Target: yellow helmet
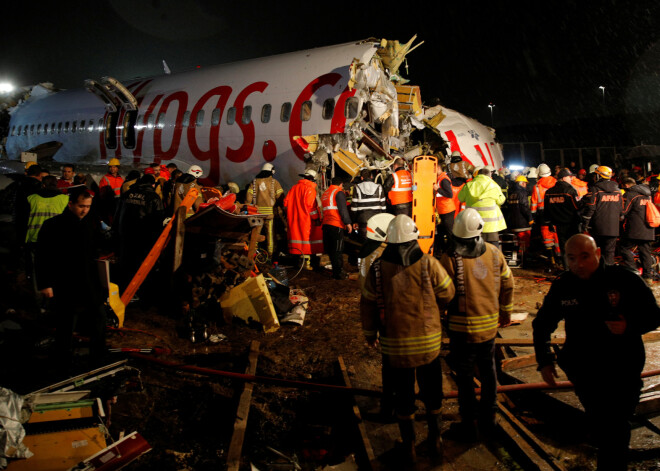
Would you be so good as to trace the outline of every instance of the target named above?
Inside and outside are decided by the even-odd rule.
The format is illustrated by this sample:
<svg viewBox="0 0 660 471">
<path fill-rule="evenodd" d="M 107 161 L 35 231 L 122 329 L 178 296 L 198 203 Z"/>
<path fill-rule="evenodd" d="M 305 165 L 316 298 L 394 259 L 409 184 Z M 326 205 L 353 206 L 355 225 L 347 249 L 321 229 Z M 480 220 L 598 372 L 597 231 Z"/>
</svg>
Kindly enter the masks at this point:
<svg viewBox="0 0 660 471">
<path fill-rule="evenodd" d="M 120 162 L 119 159 L 115 158 L 113 158 L 108 162 L 108 166 L 120 166 Z"/>
<path fill-rule="evenodd" d="M 610 179 L 612 176 L 612 170 L 610 167 L 604 166 L 599 166 L 595 171 L 595 173 L 599 175 L 603 178 L 606 179 Z"/>
<path fill-rule="evenodd" d="M 518 182 L 523 182 L 528 183 L 528 179 L 523 175 L 520 175 L 516 177 L 515 181 Z"/>
<path fill-rule="evenodd" d="M 27 161 L 25 165 L 25 170 L 38 163 L 35 161 Z"/>
</svg>

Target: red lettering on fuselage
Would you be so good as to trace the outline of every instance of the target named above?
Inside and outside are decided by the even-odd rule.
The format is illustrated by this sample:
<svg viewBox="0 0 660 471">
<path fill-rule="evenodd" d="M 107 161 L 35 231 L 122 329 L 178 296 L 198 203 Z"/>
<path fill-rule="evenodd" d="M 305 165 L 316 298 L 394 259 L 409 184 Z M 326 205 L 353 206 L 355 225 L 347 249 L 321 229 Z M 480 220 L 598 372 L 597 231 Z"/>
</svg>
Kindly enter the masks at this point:
<svg viewBox="0 0 660 471">
<path fill-rule="evenodd" d="M 220 169 L 219 140 L 219 125 L 210 127 L 209 138 L 209 148 L 206 152 L 198 146 L 196 140 L 196 124 L 194 121 L 197 114 L 204 106 L 209 99 L 216 95 L 219 97 L 215 108 L 220 109 L 220 117 L 224 114 L 225 107 L 232 90 L 230 86 L 220 86 L 212 89 L 204 94 L 192 109 L 191 116 L 191 121 L 187 131 L 187 138 L 189 147 L 193 156 L 201 161 L 210 160 L 210 168 L 207 178 L 214 182 L 218 182 Z"/>
<path fill-rule="evenodd" d="M 167 151 L 163 150 L 162 138 L 163 130 L 157 126 L 154 130 L 154 136 L 153 140 L 154 148 L 154 161 L 159 163 L 163 160 L 169 160 L 174 158 L 177 154 L 179 149 L 182 133 L 182 119 L 188 104 L 188 94 L 183 91 L 179 91 L 170 95 L 164 99 L 157 114 L 159 116 L 166 113 L 170 104 L 174 101 L 178 101 L 178 107 L 175 119 L 171 144 Z"/>
<path fill-rule="evenodd" d="M 159 93 L 152 101 L 146 111 L 143 117 L 142 127 L 139 131 L 137 135 L 136 145 L 134 153 L 134 164 L 138 164 L 140 160 L 142 153 L 142 144 L 144 136 L 145 130 L 149 116 L 152 114 L 155 107 L 160 100 L 164 95 Z"/>
<path fill-rule="evenodd" d="M 291 147 L 300 160 L 304 160 L 305 150 L 295 143 L 294 137 L 302 135 L 302 126 L 301 111 L 302 105 L 305 101 L 309 100 L 316 91 L 323 86 L 328 85 L 335 85 L 341 78 L 340 73 L 327 73 L 311 81 L 303 90 L 298 97 L 292 109 L 289 127 L 289 138 Z"/>
<path fill-rule="evenodd" d="M 349 98 L 354 96 L 357 90 L 357 88 L 349 89 L 348 84 L 339 97 L 335 106 L 331 123 L 331 133 L 334 134 L 339 133 L 343 133 L 345 129 L 346 117 L 345 112 L 345 108 L 346 102 Z"/>
<path fill-rule="evenodd" d="M 242 119 L 245 99 L 251 94 L 255 92 L 263 92 L 269 85 L 265 82 L 255 82 L 244 89 L 240 92 L 234 103 L 237 113 L 237 123 L 243 134 L 243 144 L 237 149 L 227 148 L 226 155 L 228 160 L 236 163 L 243 162 L 249 158 L 253 152 L 255 141 L 255 131 L 252 119 L 247 123 L 244 123 Z"/>
</svg>

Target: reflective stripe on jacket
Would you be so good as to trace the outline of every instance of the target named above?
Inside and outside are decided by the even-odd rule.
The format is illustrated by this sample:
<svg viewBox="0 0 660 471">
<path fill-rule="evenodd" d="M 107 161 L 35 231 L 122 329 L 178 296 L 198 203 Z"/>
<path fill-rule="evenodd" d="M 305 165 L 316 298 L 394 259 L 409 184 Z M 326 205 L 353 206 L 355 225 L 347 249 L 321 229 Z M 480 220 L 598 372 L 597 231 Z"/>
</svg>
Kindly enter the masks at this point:
<svg viewBox="0 0 660 471">
<path fill-rule="evenodd" d="M 412 178 L 409 171 L 402 169 L 393 173 L 394 184 L 388 194 L 388 198 L 391 205 L 395 205 L 409 203 L 413 201 L 412 192 Z"/>
<path fill-rule="evenodd" d="M 60 194 L 50 197 L 43 197 L 36 193 L 26 197 L 30 207 L 30 212 L 28 218 L 28 224 L 25 242 L 33 243 L 37 243 L 38 234 L 44 222 L 53 217 L 62 213 L 67 206 L 69 199 L 68 195 Z"/>
<path fill-rule="evenodd" d="M 438 214 L 446 214 L 455 211 L 456 207 L 453 198 L 438 196 L 436 193 L 435 204 L 436 210 Z M 442 172 L 438 177 L 437 181 L 438 185 L 442 185 L 443 180 L 448 181 L 451 186 L 451 181 L 445 172 Z M 453 193 L 453 187 L 452 190 Z"/>
<path fill-rule="evenodd" d="M 99 189 L 108 186 L 113 192 L 116 197 L 119 197 L 121 193 L 121 188 L 124 181 L 123 177 L 118 175 L 114 176 L 110 174 L 105 174 L 101 179 L 99 183 Z"/>
<path fill-rule="evenodd" d="M 331 185 L 323 194 L 321 199 L 323 211 L 323 225 L 330 225 L 344 229 L 346 225 L 342 221 L 337 205 L 337 192 L 343 191 L 339 185 Z"/>
<path fill-rule="evenodd" d="M 484 222 L 483 233 L 489 233 L 497 232 L 506 229 L 506 223 L 500 207 L 506 200 L 498 184 L 494 182 L 491 178 L 485 175 L 478 175 L 474 179 L 466 183 L 459 193 L 458 197 L 460 201 L 465 202 L 466 209 L 472 207 L 478 211 Z"/>
<path fill-rule="evenodd" d="M 283 203 L 286 209 L 288 229 L 287 233 L 289 250 L 292 255 L 309 255 L 323 252 L 322 226 L 318 224 L 320 217 L 316 196 L 316 183 L 302 178 L 291 189 L 286 196 Z"/>
</svg>

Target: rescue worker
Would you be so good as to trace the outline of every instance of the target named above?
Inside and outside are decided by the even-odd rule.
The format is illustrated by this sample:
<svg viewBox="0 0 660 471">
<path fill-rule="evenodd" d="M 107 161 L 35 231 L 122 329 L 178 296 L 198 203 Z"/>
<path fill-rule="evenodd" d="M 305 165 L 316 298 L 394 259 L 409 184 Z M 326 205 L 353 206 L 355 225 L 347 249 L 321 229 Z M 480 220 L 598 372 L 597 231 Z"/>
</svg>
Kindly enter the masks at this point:
<svg viewBox="0 0 660 471">
<path fill-rule="evenodd" d="M 486 437 L 492 436 L 495 427 L 496 395 L 495 338 L 499 327 L 510 325 L 513 302 L 514 278 L 502 252 L 491 244 L 485 242 L 481 236 L 484 223 L 476 208 L 468 208 L 459 214 L 454 225 L 452 250 L 442 255 L 441 263 L 453 281 L 457 294 L 448 306 L 448 328 L 450 340 L 450 364 L 455 372 L 461 421 L 451 425 L 447 437 L 461 441 L 475 441 L 479 431 Z M 481 395 L 478 408 L 474 388 L 474 366 L 478 368 L 481 385 Z"/>
<path fill-rule="evenodd" d="M 38 235 L 36 255 L 36 269 L 37 287 L 43 296 L 50 299 L 56 315 L 55 320 L 56 327 L 55 342 L 56 354 L 54 358 L 56 368 L 71 373 L 73 354 L 72 342 L 74 330 L 83 325 L 88 325 L 91 332 L 90 350 L 92 366 L 98 366 L 105 354 L 105 341 L 106 319 L 103 303 L 107 295 L 102 288 L 97 268 L 98 240 L 89 212 L 92 204 L 93 195 L 89 189 L 81 186 L 70 189 L 68 206 L 62 213 L 45 221 Z"/>
<path fill-rule="evenodd" d="M 580 168 L 578 175 L 574 175 L 569 183 L 574 187 L 577 193 L 577 201 L 581 200 L 588 192 L 588 185 L 585 179 L 586 177 L 586 170 Z"/>
<path fill-rule="evenodd" d="M 266 239 L 266 249 L 270 257 L 273 257 L 275 246 L 274 221 L 276 210 L 276 206 L 281 206 L 284 195 L 284 191 L 280 183 L 274 178 L 275 170 L 271 163 L 265 163 L 247 190 L 245 199 L 245 203 L 257 206 L 258 213 L 273 215 L 273 218 L 265 220 L 264 226 Z"/>
<path fill-rule="evenodd" d="M 112 226 L 115 213 L 116 213 L 118 200 L 121 195 L 121 190 L 124 180 L 119 174 L 120 161 L 116 158 L 112 158 L 108 163 L 108 171 L 101 179 L 99 183 L 99 207 L 101 219 Z"/>
<path fill-rule="evenodd" d="M 458 197 L 460 201 L 465 203 L 466 209 L 471 207 L 477 210 L 484 221 L 484 227 L 482 233 L 483 239 L 499 248 L 499 232 L 507 228 L 506 223 L 500 207 L 506 200 L 499 186 L 490 177 L 490 170 L 483 168 L 478 171 L 477 176 L 463 187 L 459 193 Z"/>
<path fill-rule="evenodd" d="M 286 212 L 288 228 L 287 232 L 289 252 L 293 255 L 301 255 L 304 266 L 307 270 L 318 269 L 320 265 L 320 258 L 316 255 L 323 252 L 323 234 L 321 225 L 322 220 L 317 201 L 317 186 L 315 182 L 317 174 L 315 170 L 309 168 L 299 175 L 303 178 L 297 182 L 287 194 L 283 202 Z"/>
<path fill-rule="evenodd" d="M 352 224 L 346 201 L 346 196 L 343 190 L 343 184 L 340 177 L 334 177 L 331 184 L 321 197 L 323 214 L 322 223 L 324 252 L 328 254 L 332 265 L 333 278 L 339 280 L 346 279 L 348 276 L 343 267 L 344 236 L 346 231 L 352 231 Z"/>
<path fill-rule="evenodd" d="M 188 217 L 195 214 L 195 213 L 203 202 L 201 187 L 197 182 L 203 175 L 203 170 L 198 165 L 192 165 L 185 174 L 181 175 L 176 181 L 172 195 L 171 207 L 172 209 L 172 215 L 175 215 L 179 207 L 190 189 L 195 187 L 198 191 L 198 196 L 191 207 L 187 212 L 186 217 Z"/>
<path fill-rule="evenodd" d="M 597 175 L 597 180 L 588 193 L 584 198 L 584 205 L 582 212 L 587 232 L 592 235 L 602 253 L 603 260 L 606 265 L 613 265 L 617 239 L 619 235 L 620 219 L 623 209 L 623 198 L 617 183 L 611 180 L 612 172 L 611 168 L 606 166 L 599 166 L 594 173 Z"/>
<path fill-rule="evenodd" d="M 645 352 L 641 335 L 660 326 L 660 310 L 652 292 L 637 275 L 618 265 L 604 265 L 601 261 L 601 250 L 590 236 L 578 233 L 568 240 L 565 248 L 568 270 L 554 280 L 532 324 L 536 358 L 543 380 L 552 386 L 556 384 L 555 356 L 551 346 L 551 335 L 556 329 L 560 321 L 565 320 L 566 341 L 558 356 L 558 364 L 575 387 L 575 392 L 583 406 L 593 431 L 597 447 L 597 470 L 623 471 L 627 469 L 627 457 L 630 438 L 630 422 L 639 399 L 642 382 L 640 377 L 645 361 Z"/>
<path fill-rule="evenodd" d="M 27 200 L 30 207 L 26 238 L 25 240 L 26 244 L 36 244 L 39 231 L 46 220 L 62 213 L 67 206 L 69 197 L 61 192 L 58 186 L 58 181 L 57 177 L 48 175 L 42 179 L 43 188 L 37 192 L 27 197 Z"/>
<path fill-rule="evenodd" d="M 527 190 L 531 197 L 531 194 L 533 189 L 537 182 L 538 178 L 538 171 L 536 167 L 531 167 L 528 172 L 526 176 L 528 181 Z"/>
<path fill-rule="evenodd" d="M 453 200 L 455 208 L 454 219 L 464 208 L 465 204 L 459 201 L 458 195 L 466 182 L 472 178 L 471 173 L 474 167 L 468 162 L 463 160 L 460 151 L 453 151 L 450 160 L 449 171 L 452 188 Z"/>
<path fill-rule="evenodd" d="M 453 198 L 452 183 L 447 173 L 443 170 L 443 166 L 439 164 L 437 168 L 437 180 L 434 185 L 435 197 L 435 210 L 437 214 L 434 247 L 434 255 L 439 256 L 447 247 L 452 231 L 456 209 Z"/>
<path fill-rule="evenodd" d="M 622 182 L 625 189 L 624 200 L 624 207 L 622 215 L 624 219 L 622 236 L 619 242 L 620 251 L 623 259 L 622 265 L 631 269 L 634 273 L 638 273 L 634 255 L 632 251 L 637 246 L 642 269 L 642 277 L 649 286 L 653 284 L 653 258 L 651 252 L 651 244 L 655 239 L 655 228 L 649 226 L 646 221 L 646 204 L 653 204 L 651 197 L 651 191 L 648 185 L 642 183 L 638 185 L 633 178 L 628 178 Z"/>
<path fill-rule="evenodd" d="M 393 172 L 386 178 L 383 188 L 387 197 L 387 203 L 388 211 L 394 215 L 405 214 L 412 217 L 412 177 L 409 171 L 405 167 L 405 162 L 403 158 L 397 157 L 394 161 L 392 168 Z"/>
<path fill-rule="evenodd" d="M 358 232 L 359 239 L 364 243 L 368 237 L 367 230 L 367 224 L 371 217 L 375 215 L 386 211 L 386 203 L 385 194 L 381 185 L 374 182 L 372 171 L 368 169 L 362 169 L 360 175 L 361 182 L 354 186 L 352 200 L 350 205 L 351 217 L 354 222 L 353 229 Z"/>
<path fill-rule="evenodd" d="M 558 179 L 555 185 L 547 190 L 544 197 L 544 209 L 543 214 L 546 220 L 545 224 L 556 234 L 560 253 L 559 261 L 563 261 L 564 248 L 566 242 L 571 236 L 580 232 L 583 222 L 580 213 L 582 206 L 582 201 L 580 200 L 577 192 L 570 182 L 575 178 L 569 169 L 563 167 L 558 174 Z"/>
<path fill-rule="evenodd" d="M 66 193 L 67 188 L 73 185 L 73 181 L 75 173 L 75 168 L 73 164 L 64 164 L 61 168 L 62 175 L 60 179 L 57 180 L 57 188 L 61 190 L 62 193 Z"/>
<path fill-rule="evenodd" d="M 373 263 L 367 275 L 362 292 L 360 307 L 363 332 L 369 345 L 375 347 L 380 343 L 384 359 L 390 369 L 397 418 L 402 440 L 403 458 L 407 464 L 416 460 L 414 420 L 415 408 L 415 376 L 419 385 L 420 395 L 426 406 L 428 426 L 428 442 L 431 452 L 441 456 L 442 450 L 441 436 L 442 374 L 439 354 L 441 347 L 441 312 L 453 297 L 455 292 L 454 285 L 439 261 L 432 256 L 423 253 L 417 241 L 419 232 L 412 219 L 406 215 L 397 215 L 389 225 L 387 232 L 388 244 L 380 258 Z"/>
<path fill-rule="evenodd" d="M 125 181 L 124 182 L 121 187 L 120 194 L 121 195 L 122 195 L 134 184 L 135 184 L 140 177 L 141 176 L 139 171 L 137 170 L 130 170 L 126 177 Z"/>
<path fill-rule="evenodd" d="M 548 189 L 553 187 L 556 183 L 556 178 L 552 176 L 550 167 L 547 164 L 543 163 L 539 165 L 537 170 L 539 178 L 533 189 L 531 196 L 531 211 L 535 222 L 540 226 L 540 230 L 547 258 L 553 268 L 557 266 L 557 262 L 561 260 L 561 252 L 557 235 L 556 233 L 550 230 L 543 213 L 544 209 L 545 194 Z"/>
<path fill-rule="evenodd" d="M 533 220 L 529 205 L 529 199 L 527 189 L 527 178 L 523 175 L 518 175 L 513 183 L 508 193 L 507 202 L 508 208 L 506 221 L 509 230 L 514 233 L 518 241 L 519 250 L 521 254 L 519 258 L 524 261 L 525 254 L 530 245 L 531 231 L 531 227 Z"/>
</svg>

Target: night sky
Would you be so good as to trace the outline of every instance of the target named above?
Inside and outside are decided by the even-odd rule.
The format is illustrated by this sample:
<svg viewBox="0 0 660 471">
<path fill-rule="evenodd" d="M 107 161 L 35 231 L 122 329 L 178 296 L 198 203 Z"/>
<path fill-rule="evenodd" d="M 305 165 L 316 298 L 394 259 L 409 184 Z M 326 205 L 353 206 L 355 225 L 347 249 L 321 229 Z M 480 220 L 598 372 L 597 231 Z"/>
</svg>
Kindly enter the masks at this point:
<svg viewBox="0 0 660 471">
<path fill-rule="evenodd" d="M 499 127 L 545 123 L 558 124 L 571 119 L 660 109 L 660 45 L 660 1 L 624 1 L 476 2 L 465 1 L 403 2 L 226 2 L 207 0 L 115 0 L 111 1 L 20 2 L 24 11 L 4 16 L 1 30 L 3 50 L 0 59 L 0 78 L 21 86 L 49 81 L 59 88 L 81 87 L 85 79 L 108 75 L 121 79 L 161 74 L 163 58 L 173 72 L 209 65 L 374 37 L 407 41 L 415 34 L 426 43 L 409 55 L 407 78 L 420 86 L 425 104 L 440 103 L 491 125 L 489 103 L 494 103 L 493 124 Z M 604 103 L 600 85 L 605 87 Z"/>
</svg>

